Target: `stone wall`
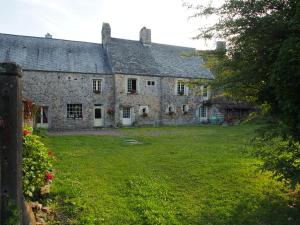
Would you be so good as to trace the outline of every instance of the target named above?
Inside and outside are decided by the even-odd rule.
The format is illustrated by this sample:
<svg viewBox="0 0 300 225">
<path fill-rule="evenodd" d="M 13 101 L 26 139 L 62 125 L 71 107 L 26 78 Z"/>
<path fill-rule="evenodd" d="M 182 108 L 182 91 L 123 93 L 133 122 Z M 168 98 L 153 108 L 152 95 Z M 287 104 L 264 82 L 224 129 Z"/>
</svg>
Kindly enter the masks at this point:
<svg viewBox="0 0 300 225">
<path fill-rule="evenodd" d="M 115 121 L 117 125 L 122 125 L 121 111 L 123 107 L 131 107 L 133 111 L 133 125 L 144 125 L 148 124 L 157 125 L 163 125 L 161 124 L 170 125 L 193 124 L 200 122 L 197 115 L 199 114 L 198 109 L 199 105 L 203 102 L 203 97 L 196 94 L 196 90 L 190 89 L 187 95 L 177 95 L 177 81 L 184 79 L 169 77 L 148 76 L 126 75 L 115 75 L 115 81 L 116 87 L 115 92 L 116 100 L 115 111 L 121 113 L 116 113 Z M 130 78 L 137 79 L 137 94 L 129 94 L 126 92 L 127 80 Z M 139 113 L 141 106 L 149 106 L 149 112 L 146 118 Z M 167 108 L 171 106 L 175 110 L 174 114 L 170 115 Z M 183 105 L 187 105 L 189 109 L 187 113 L 184 113 L 182 109 Z M 154 81 L 156 85 L 152 86 L 147 85 L 148 81 Z M 184 80 L 187 82 L 190 80 L 186 79 Z"/>
<path fill-rule="evenodd" d="M 91 129 L 94 125 L 94 105 L 99 104 L 103 105 L 104 111 L 104 126 L 108 127 L 113 125 L 113 118 L 105 112 L 108 107 L 114 107 L 113 76 L 111 75 L 88 74 L 53 72 L 24 71 L 23 82 L 24 80 L 24 97 L 30 99 L 39 106 L 48 106 L 49 123 L 49 129 L 56 130 Z M 83 119 L 73 119 L 67 118 L 67 104 L 82 104 Z M 103 90 L 101 94 L 95 94 L 93 91 L 93 79 L 103 79 Z"/>
<path fill-rule="evenodd" d="M 94 127 L 94 105 L 103 105 L 103 113 L 104 127 L 117 126 L 122 126 L 122 109 L 125 107 L 131 107 L 132 125 L 173 125 L 192 124 L 199 123 L 199 105 L 203 102 L 203 98 L 197 94 L 195 90 L 190 90 L 184 95 L 177 95 L 177 81 L 183 78 L 153 76 L 123 75 L 118 74 L 114 75 L 86 74 L 58 72 L 24 71 L 23 82 L 24 80 L 24 96 L 40 106 L 48 106 L 48 125 L 50 130 L 63 130 L 90 129 Z M 82 104 L 83 119 L 73 119 L 67 118 L 67 104 Z M 131 94 L 127 93 L 127 80 L 130 78 L 137 80 L 137 93 Z M 102 79 L 102 94 L 96 94 L 93 91 L 93 79 Z M 148 107 L 146 117 L 141 112 L 141 108 L 145 106 Z M 107 114 L 108 107 L 114 109 L 114 115 Z M 188 106 L 188 113 L 183 113 L 183 105 Z M 173 108 L 174 112 L 171 116 L 168 111 L 169 106 Z M 148 82 L 154 82 L 154 85 L 148 85 Z"/>
</svg>

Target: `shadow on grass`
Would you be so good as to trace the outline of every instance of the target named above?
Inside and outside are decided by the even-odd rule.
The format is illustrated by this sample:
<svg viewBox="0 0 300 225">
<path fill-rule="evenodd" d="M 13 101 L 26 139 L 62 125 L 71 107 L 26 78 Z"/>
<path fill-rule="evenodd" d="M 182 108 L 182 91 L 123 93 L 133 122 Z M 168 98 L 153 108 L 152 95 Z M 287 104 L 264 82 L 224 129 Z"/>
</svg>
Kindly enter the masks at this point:
<svg viewBox="0 0 300 225">
<path fill-rule="evenodd" d="M 278 225 L 300 225 L 300 212 L 299 208 L 290 207 L 288 202 L 289 201 L 278 196 L 270 195 L 267 193 L 262 200 L 258 198 L 256 202 L 255 199 L 250 199 L 244 201 L 240 201 L 232 211 L 225 215 L 220 213 L 216 210 L 208 210 L 203 214 L 201 214 L 200 219 L 198 224 L 213 225 Z"/>
</svg>

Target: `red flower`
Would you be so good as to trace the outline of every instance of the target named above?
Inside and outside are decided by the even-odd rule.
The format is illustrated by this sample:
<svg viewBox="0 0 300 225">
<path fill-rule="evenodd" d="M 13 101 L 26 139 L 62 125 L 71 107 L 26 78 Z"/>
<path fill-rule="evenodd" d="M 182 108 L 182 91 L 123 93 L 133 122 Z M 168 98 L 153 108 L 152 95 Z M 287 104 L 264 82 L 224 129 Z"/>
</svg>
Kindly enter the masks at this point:
<svg viewBox="0 0 300 225">
<path fill-rule="evenodd" d="M 49 157 L 54 156 L 54 152 L 50 151 L 48 152 L 48 156 L 51 156 Z"/>
<path fill-rule="evenodd" d="M 47 171 L 45 175 L 45 180 L 48 181 L 52 181 L 54 179 L 54 175 L 50 172 Z"/>
<path fill-rule="evenodd" d="M 23 131 L 23 136 L 25 136 L 30 135 L 30 131 L 26 130 Z"/>
</svg>

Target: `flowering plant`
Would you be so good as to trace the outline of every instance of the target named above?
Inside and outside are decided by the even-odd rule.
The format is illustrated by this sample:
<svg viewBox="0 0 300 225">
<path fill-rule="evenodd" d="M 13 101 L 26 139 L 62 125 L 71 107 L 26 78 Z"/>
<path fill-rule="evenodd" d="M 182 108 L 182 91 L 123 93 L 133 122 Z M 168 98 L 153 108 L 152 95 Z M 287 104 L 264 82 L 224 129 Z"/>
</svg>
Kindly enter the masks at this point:
<svg viewBox="0 0 300 225">
<path fill-rule="evenodd" d="M 26 127 L 23 132 L 23 162 L 22 166 L 23 178 L 23 192 L 25 197 L 30 198 L 34 198 L 38 194 L 40 190 L 48 181 L 51 181 L 55 178 L 52 172 L 52 162 L 53 160 L 51 156 L 53 154 L 51 151 L 50 155 L 48 150 L 41 141 L 39 136 L 32 134 L 32 128 Z"/>
<path fill-rule="evenodd" d="M 48 182 L 52 182 L 52 181 L 54 178 L 54 174 L 52 172 L 46 171 L 45 176 L 45 181 Z"/>
<path fill-rule="evenodd" d="M 114 109 L 113 108 L 109 108 L 108 107 L 107 112 L 109 115 L 113 115 L 114 113 Z"/>
</svg>

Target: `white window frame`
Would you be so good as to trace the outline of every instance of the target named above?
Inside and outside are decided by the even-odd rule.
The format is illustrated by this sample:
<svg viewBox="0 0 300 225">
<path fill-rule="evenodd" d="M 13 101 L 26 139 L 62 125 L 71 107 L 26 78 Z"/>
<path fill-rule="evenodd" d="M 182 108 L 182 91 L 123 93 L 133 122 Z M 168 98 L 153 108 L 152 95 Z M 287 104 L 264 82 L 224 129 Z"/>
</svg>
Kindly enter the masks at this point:
<svg viewBox="0 0 300 225">
<path fill-rule="evenodd" d="M 176 82 L 175 93 L 176 95 L 181 96 L 187 96 L 189 92 L 189 88 L 188 87 L 185 80 L 179 79 Z"/>
<path fill-rule="evenodd" d="M 36 121 L 36 123 L 37 127 L 46 128 L 48 127 L 49 119 L 49 107 L 47 106 L 40 106 L 40 110 L 36 113 L 40 113 L 39 118 L 40 116 L 40 120 L 38 121 Z M 43 119 L 44 113 L 46 114 L 47 120 L 47 122 L 44 122 Z M 46 109 L 47 109 L 47 113 L 46 113 L 45 113 Z"/>
<path fill-rule="evenodd" d="M 101 95 L 102 91 L 103 80 L 101 79 L 93 79 L 93 92 L 96 93 L 100 93 Z"/>
<path fill-rule="evenodd" d="M 126 90 L 127 94 L 137 94 L 138 92 L 138 80 L 135 78 L 128 78 L 126 84 Z M 132 81 L 131 84 L 130 85 L 130 81 L 134 80 L 135 80 L 136 84 L 136 89 L 134 93 L 132 92 Z"/>
<path fill-rule="evenodd" d="M 205 121 L 208 117 L 208 107 L 204 105 L 200 105 L 199 108 L 199 118 L 201 119 L 205 119 Z"/>
</svg>

